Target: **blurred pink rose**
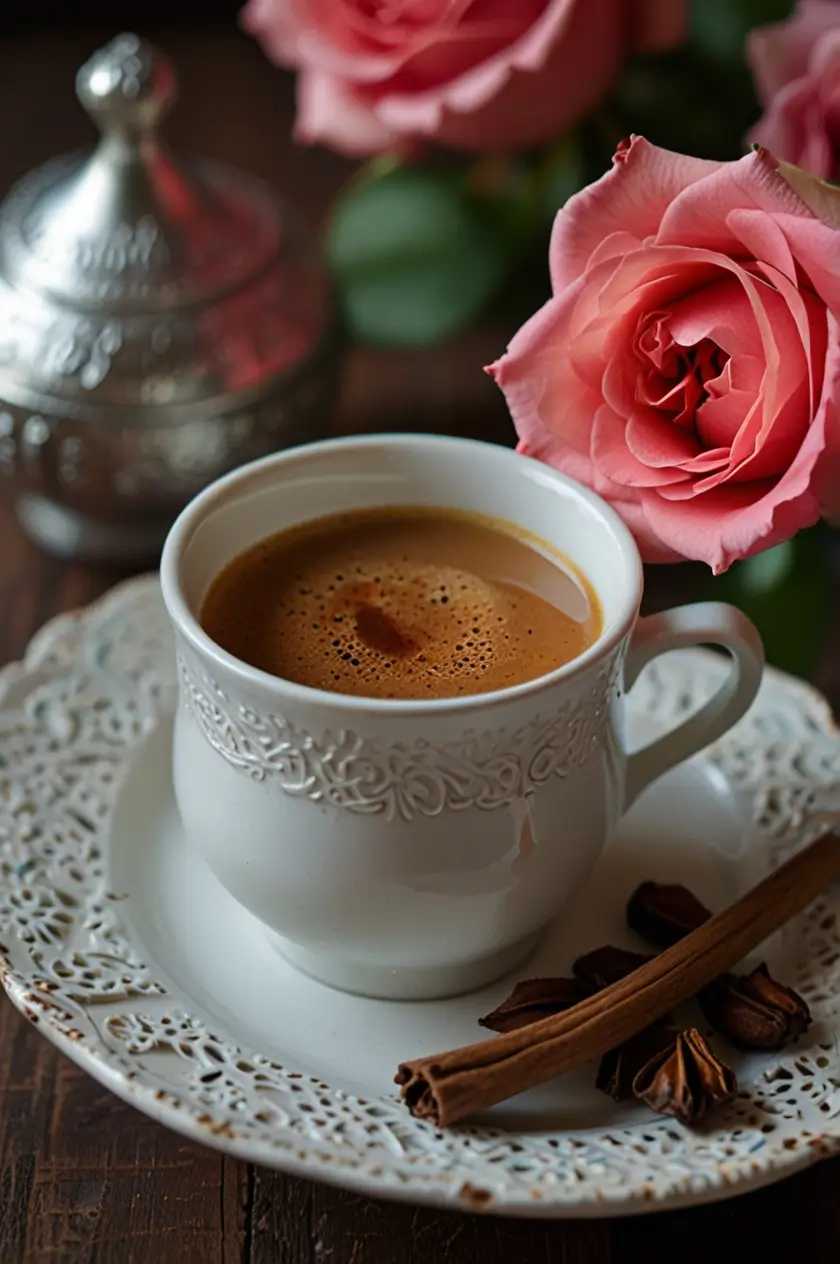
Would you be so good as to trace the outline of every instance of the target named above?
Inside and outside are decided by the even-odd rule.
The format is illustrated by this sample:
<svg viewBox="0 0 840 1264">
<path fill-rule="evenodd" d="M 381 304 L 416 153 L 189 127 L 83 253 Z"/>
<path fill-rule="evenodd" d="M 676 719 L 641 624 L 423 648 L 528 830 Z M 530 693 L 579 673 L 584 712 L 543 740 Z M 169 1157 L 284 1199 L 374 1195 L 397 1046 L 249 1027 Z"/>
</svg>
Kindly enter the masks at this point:
<svg viewBox="0 0 840 1264">
<path fill-rule="evenodd" d="M 747 40 L 747 54 L 765 112 L 762 118 L 750 134 L 749 139 L 769 148 L 780 158 L 793 162 L 822 179 L 833 180 L 840 178 L 840 4 L 835 0 L 800 0 L 797 10 L 788 21 L 752 30 Z"/>
<path fill-rule="evenodd" d="M 249 0 L 241 18 L 246 29 L 259 38 L 273 60 L 299 71 L 296 136 L 305 142 L 320 142 L 353 156 L 412 149 L 423 139 L 458 148 L 485 150 L 530 147 L 560 134 L 594 104 L 610 84 L 626 49 L 659 50 L 681 41 L 685 20 L 685 0 Z"/>
<path fill-rule="evenodd" d="M 719 573 L 734 561 L 782 541 L 826 512 L 840 512 L 840 192 L 759 150 L 734 163 L 711 162 L 671 153 L 635 137 L 618 149 L 611 172 L 569 200 L 556 219 L 549 254 L 554 297 L 515 335 L 506 354 L 490 370 L 505 394 L 520 438 L 519 450 L 547 462 L 595 489 L 623 515 L 649 561 L 700 559 Z"/>
</svg>

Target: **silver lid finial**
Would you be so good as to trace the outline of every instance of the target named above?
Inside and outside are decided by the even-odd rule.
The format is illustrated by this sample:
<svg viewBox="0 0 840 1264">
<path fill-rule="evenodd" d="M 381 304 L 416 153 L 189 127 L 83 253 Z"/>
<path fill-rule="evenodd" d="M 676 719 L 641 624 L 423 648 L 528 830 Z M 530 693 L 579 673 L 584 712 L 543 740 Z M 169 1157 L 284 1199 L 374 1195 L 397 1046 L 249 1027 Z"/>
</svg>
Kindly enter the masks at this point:
<svg viewBox="0 0 840 1264">
<path fill-rule="evenodd" d="M 135 34 L 126 33 L 120 35 L 95 53 L 79 70 L 76 81 L 76 89 L 79 101 L 104 132 L 142 133 L 154 128 L 173 103 L 177 93 L 177 80 L 173 64 L 166 55 Z"/>
<path fill-rule="evenodd" d="M 168 56 L 134 34 L 123 34 L 90 57 L 77 76 L 77 94 L 101 135 L 89 151 L 57 156 L 21 179 L 0 207 L 0 480 L 12 477 L 21 515 L 33 537 L 64 555 L 135 557 L 191 495 L 226 468 L 320 433 L 337 363 L 336 325 L 329 278 L 316 247 L 283 197 L 248 172 L 170 148 L 157 135 L 157 124 L 176 96 L 176 75 Z"/>
</svg>

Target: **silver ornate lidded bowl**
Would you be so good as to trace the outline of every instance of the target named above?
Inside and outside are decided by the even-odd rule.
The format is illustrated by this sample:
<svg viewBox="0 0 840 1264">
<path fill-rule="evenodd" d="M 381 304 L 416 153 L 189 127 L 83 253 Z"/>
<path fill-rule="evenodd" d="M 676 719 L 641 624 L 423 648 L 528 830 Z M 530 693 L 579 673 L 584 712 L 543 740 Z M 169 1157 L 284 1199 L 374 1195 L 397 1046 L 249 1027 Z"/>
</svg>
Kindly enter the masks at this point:
<svg viewBox="0 0 840 1264">
<path fill-rule="evenodd" d="M 0 210 L 0 470 L 12 483 L 19 517 L 29 534 L 52 554 L 98 560 L 141 561 L 154 556 L 176 512 L 208 481 L 249 459 L 323 434 L 339 377 L 340 339 L 329 277 L 314 244 L 286 205 L 260 180 L 214 163 L 175 159 L 156 127 L 175 99 L 176 77 L 170 60 L 135 35 L 122 35 L 93 56 L 77 74 L 77 95 L 102 134 L 92 155 L 66 155 L 29 174 L 14 188 Z"/>
</svg>

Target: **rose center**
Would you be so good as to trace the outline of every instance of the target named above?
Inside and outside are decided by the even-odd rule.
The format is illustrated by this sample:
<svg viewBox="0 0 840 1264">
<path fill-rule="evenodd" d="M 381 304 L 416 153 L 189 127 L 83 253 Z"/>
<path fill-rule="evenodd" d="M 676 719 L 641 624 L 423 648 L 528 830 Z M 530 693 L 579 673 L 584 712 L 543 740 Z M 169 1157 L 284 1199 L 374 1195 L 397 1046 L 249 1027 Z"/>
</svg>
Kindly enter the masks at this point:
<svg viewBox="0 0 840 1264">
<path fill-rule="evenodd" d="M 703 442 L 697 426 L 697 412 L 710 397 L 709 384 L 723 374 L 730 357 L 713 339 L 704 338 L 692 346 L 683 346 L 675 342 L 668 328 L 668 313 L 652 313 L 645 319 L 637 337 L 636 348 L 642 367 L 636 389 L 637 400 L 665 415 L 670 423 L 691 431 Z"/>
</svg>

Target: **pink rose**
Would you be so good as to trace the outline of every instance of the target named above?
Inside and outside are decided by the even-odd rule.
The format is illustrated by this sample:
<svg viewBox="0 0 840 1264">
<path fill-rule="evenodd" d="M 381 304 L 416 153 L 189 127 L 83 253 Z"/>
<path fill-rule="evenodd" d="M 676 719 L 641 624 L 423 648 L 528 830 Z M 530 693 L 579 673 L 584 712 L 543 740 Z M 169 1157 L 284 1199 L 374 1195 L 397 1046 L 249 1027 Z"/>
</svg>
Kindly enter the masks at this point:
<svg viewBox="0 0 840 1264">
<path fill-rule="evenodd" d="M 840 178 L 840 4 L 835 0 L 800 0 L 799 6 L 790 20 L 751 31 L 747 43 L 747 54 L 765 111 L 762 118 L 750 134 L 749 139 L 769 148 L 780 158 L 793 162 L 820 178 L 832 180 Z"/>
<path fill-rule="evenodd" d="M 671 154 L 636 137 L 618 149 L 611 172 L 570 199 L 556 217 L 550 250 L 553 296 L 515 336 L 506 354 L 490 369 L 505 394 L 520 438 L 519 449 L 587 484 L 611 502 L 632 528 L 648 561 L 700 559 L 719 573 L 733 561 L 782 541 L 826 512 L 840 511 L 840 325 L 840 192 L 760 151 L 728 164 Z"/>
<path fill-rule="evenodd" d="M 390 150 L 411 150 L 425 138 L 455 148 L 483 150 L 531 147 L 561 133 L 595 103 L 610 84 L 626 48 L 652 51 L 680 42 L 683 32 L 686 0 L 250 0 L 243 13 L 244 26 L 260 39 L 273 60 L 299 70 L 296 136 L 307 142 L 320 142 L 351 155 L 368 155 Z"/>
</svg>

